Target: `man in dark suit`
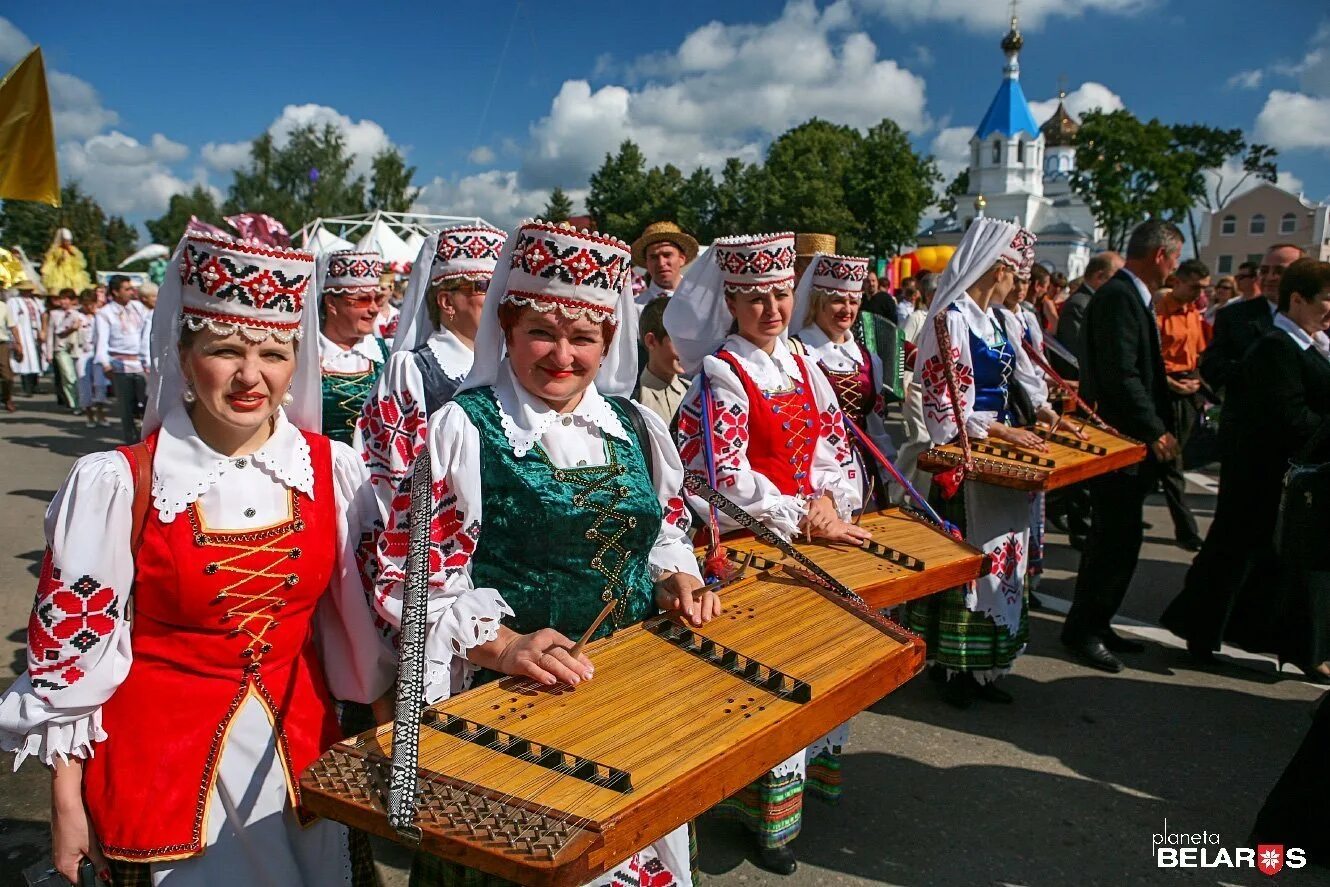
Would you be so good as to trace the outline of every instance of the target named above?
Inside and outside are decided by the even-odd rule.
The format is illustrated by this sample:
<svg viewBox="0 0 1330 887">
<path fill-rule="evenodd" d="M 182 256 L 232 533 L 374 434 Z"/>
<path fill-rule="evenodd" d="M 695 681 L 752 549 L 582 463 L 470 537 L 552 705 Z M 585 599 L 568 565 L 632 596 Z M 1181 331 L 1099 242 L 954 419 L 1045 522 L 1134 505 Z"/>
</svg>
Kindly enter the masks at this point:
<svg viewBox="0 0 1330 887">
<path fill-rule="evenodd" d="M 1183 590 L 1165 611 L 1160 624 L 1185 639 L 1192 656 L 1206 662 L 1225 639 L 1257 652 L 1282 652 L 1276 589 L 1280 562 L 1273 543 L 1284 477 L 1290 463 L 1330 416 L 1330 346 L 1321 338 L 1330 319 L 1330 264 L 1303 258 L 1286 269 L 1277 292 L 1279 311 L 1269 331 L 1249 349 L 1229 383 L 1220 433 L 1222 452 L 1219 493 L 1215 516 L 1200 553 L 1189 569 Z"/>
<path fill-rule="evenodd" d="M 1225 306 L 1216 312 L 1211 343 L 1202 356 L 1199 367 L 1202 378 L 1213 390 L 1218 391 L 1228 385 L 1239 362 L 1250 347 L 1271 329 L 1279 298 L 1280 280 L 1285 269 L 1304 254 L 1302 248 L 1292 244 L 1276 244 L 1268 250 L 1258 270 L 1261 296 Z"/>
<path fill-rule="evenodd" d="M 1178 443 L 1173 431 L 1173 416 L 1151 296 L 1177 268 L 1184 237 L 1174 224 L 1151 219 L 1136 227 L 1129 240 L 1124 268 L 1096 292 L 1087 311 L 1082 336 L 1081 386 L 1085 398 L 1106 422 L 1128 436 L 1149 443 L 1149 452 L 1145 462 L 1090 481 L 1093 521 L 1079 567 L 1073 603 L 1062 632 L 1062 641 L 1082 663 L 1116 673 L 1125 667 L 1114 653 L 1143 651 L 1143 646 L 1114 634 L 1110 624 L 1131 584 L 1143 539 L 1142 520 L 1144 500 L 1157 481 L 1160 464 L 1178 455 Z"/>
<path fill-rule="evenodd" d="M 1090 302 L 1092 294 L 1116 274 L 1123 264 L 1121 256 L 1117 252 L 1108 251 L 1093 256 L 1087 264 L 1080 285 L 1060 307 L 1056 336 L 1057 340 L 1080 359 L 1080 336 L 1085 314 Z M 1049 359 L 1054 368 L 1065 380 L 1079 380 L 1079 370 L 1054 353 L 1050 352 Z"/>
</svg>

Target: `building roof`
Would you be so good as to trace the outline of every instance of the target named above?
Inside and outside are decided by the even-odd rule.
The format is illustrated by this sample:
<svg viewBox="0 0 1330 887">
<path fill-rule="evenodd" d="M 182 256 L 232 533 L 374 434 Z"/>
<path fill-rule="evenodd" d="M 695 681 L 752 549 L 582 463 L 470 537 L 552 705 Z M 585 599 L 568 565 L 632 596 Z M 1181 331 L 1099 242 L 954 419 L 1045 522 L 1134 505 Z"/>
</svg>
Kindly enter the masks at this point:
<svg viewBox="0 0 1330 887">
<path fill-rule="evenodd" d="M 1024 131 L 1032 138 L 1037 136 L 1040 130 L 1032 115 L 1018 79 L 1012 78 L 1004 79 L 974 135 L 981 140 L 995 133 L 1010 137 Z"/>
<path fill-rule="evenodd" d="M 1046 147 L 1069 147 L 1074 145 L 1076 135 L 1079 130 L 1079 124 L 1067 111 L 1060 95 L 1058 106 L 1054 113 L 1041 127 L 1041 131 L 1044 135 Z"/>
<path fill-rule="evenodd" d="M 1069 222 L 1061 221 L 1044 227 L 1035 232 L 1037 238 L 1050 238 L 1054 237 L 1065 238 L 1069 237 L 1091 242 L 1092 236 Z"/>
</svg>

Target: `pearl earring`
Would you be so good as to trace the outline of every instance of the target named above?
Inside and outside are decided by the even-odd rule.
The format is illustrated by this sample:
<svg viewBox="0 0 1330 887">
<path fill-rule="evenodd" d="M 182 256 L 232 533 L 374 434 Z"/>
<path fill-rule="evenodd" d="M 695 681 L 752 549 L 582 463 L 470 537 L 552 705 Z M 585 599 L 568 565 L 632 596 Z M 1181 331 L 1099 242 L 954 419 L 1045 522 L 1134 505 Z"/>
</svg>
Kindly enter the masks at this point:
<svg viewBox="0 0 1330 887">
<path fill-rule="evenodd" d="M 294 399 L 291 393 L 289 391 L 282 396 L 281 402 L 283 406 L 289 406 L 293 403 Z"/>
<path fill-rule="evenodd" d="M 183 401 L 187 404 L 191 404 L 197 401 L 197 396 L 193 389 L 192 383 L 188 383 L 182 395 Z"/>
</svg>

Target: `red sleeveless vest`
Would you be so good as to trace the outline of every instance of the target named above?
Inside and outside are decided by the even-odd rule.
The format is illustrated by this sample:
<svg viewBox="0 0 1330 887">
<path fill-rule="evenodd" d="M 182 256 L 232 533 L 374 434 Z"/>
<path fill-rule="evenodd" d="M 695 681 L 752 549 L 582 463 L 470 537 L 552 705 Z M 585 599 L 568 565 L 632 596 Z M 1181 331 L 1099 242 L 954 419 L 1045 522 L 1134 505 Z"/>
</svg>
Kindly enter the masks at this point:
<svg viewBox="0 0 1330 887">
<path fill-rule="evenodd" d="M 84 764 L 84 797 L 105 854 L 118 860 L 162 861 L 198 855 L 204 848 L 208 801 L 232 718 L 251 694 L 264 706 L 272 723 L 293 803 L 299 803 L 298 776 L 320 753 L 340 738 L 326 679 L 312 641 L 314 611 L 330 580 L 337 555 L 337 530 L 330 441 L 324 436 L 302 432 L 310 447 L 315 480 L 313 498 L 291 490 L 289 518 L 270 527 L 236 532 L 212 531 L 196 503 L 164 525 L 153 508 L 145 521 L 132 594 L 132 666 L 126 679 L 102 707 L 102 724 L 108 737 Z M 154 453 L 157 435 L 145 441 Z"/>
<path fill-rule="evenodd" d="M 747 457 L 752 470 L 766 477 L 784 495 L 812 495 L 811 472 L 816 444 L 823 432 L 821 417 L 812 393 L 807 365 L 799 355 L 793 355 L 804 381 L 796 381 L 790 391 L 767 392 L 758 386 L 733 355 L 723 349 L 716 352 L 715 356 L 729 365 L 741 382 L 749 402 L 749 427 Z"/>
</svg>

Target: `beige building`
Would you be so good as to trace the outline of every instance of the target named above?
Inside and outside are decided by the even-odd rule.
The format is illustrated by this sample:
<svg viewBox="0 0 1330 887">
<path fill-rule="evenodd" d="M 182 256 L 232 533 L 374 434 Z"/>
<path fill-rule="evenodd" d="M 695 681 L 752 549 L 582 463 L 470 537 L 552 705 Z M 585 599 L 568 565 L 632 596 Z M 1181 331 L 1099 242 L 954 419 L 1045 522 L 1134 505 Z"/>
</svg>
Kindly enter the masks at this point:
<svg viewBox="0 0 1330 887">
<path fill-rule="evenodd" d="M 1262 184 L 1230 200 L 1223 208 L 1209 216 L 1209 222 L 1203 232 L 1200 256 L 1215 275 L 1233 273 L 1243 261 L 1259 262 L 1269 247 L 1277 243 L 1294 243 L 1304 248 L 1308 256 L 1330 262 L 1330 205 L 1312 203 L 1297 195 L 1269 183 Z"/>
</svg>

